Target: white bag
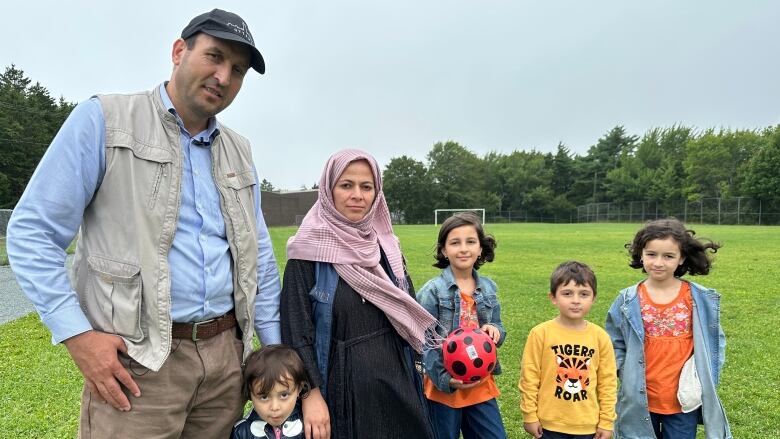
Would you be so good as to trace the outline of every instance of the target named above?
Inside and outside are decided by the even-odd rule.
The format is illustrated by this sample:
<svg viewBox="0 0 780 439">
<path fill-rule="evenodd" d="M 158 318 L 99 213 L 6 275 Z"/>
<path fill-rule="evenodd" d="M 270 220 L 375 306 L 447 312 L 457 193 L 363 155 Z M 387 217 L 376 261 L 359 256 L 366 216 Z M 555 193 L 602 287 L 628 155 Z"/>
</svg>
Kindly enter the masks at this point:
<svg viewBox="0 0 780 439">
<path fill-rule="evenodd" d="M 697 373 L 693 354 L 684 365 L 681 372 L 678 386 L 677 397 L 684 413 L 688 413 L 694 411 L 702 405 L 702 387 Z"/>
</svg>

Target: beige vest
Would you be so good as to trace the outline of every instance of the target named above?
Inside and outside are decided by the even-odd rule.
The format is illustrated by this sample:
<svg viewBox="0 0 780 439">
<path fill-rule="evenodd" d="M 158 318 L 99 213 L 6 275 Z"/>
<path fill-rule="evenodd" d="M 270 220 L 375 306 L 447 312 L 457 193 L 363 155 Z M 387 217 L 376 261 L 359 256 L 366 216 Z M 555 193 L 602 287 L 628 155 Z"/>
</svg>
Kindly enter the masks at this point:
<svg viewBox="0 0 780 439">
<path fill-rule="evenodd" d="M 73 269 L 73 276 L 81 307 L 95 330 L 122 336 L 129 355 L 141 364 L 155 371 L 162 366 L 171 349 L 170 278 L 168 255 L 176 228 L 181 198 L 182 160 L 179 124 L 162 103 L 159 87 L 151 91 L 128 95 L 99 95 L 105 121 L 105 176 L 84 213 Z M 232 260 L 233 294 L 237 320 L 243 333 L 244 359 L 251 352 L 254 316 L 254 300 L 257 289 L 257 235 L 254 211 L 254 175 L 249 141 L 221 125 L 220 132 L 212 143 L 212 174 L 221 199 L 220 207 L 224 218 Z"/>
</svg>

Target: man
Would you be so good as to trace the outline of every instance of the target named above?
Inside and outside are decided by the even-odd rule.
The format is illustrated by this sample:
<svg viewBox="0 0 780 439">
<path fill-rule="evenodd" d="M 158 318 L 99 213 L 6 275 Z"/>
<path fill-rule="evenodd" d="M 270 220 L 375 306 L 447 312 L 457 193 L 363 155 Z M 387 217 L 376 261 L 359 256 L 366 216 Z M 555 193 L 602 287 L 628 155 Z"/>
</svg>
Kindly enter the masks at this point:
<svg viewBox="0 0 780 439">
<path fill-rule="evenodd" d="M 15 209 L 8 230 L 8 255 L 18 280 L 52 334 L 54 343 L 63 343 L 86 380 L 81 402 L 80 437 L 228 438 L 233 422 L 241 417 L 241 361 L 249 354 L 254 330 L 264 344 L 279 343 L 279 276 L 260 206 L 260 195 L 249 142 L 217 121 L 215 115 L 228 106 L 236 96 L 250 67 L 262 74 L 266 67 L 245 22 L 236 14 L 217 9 L 194 18 L 173 45 L 171 80 L 150 91 L 128 95 L 99 95 L 76 106 L 47 151 Z M 66 248 L 80 230 L 71 284 L 64 267 Z"/>
</svg>

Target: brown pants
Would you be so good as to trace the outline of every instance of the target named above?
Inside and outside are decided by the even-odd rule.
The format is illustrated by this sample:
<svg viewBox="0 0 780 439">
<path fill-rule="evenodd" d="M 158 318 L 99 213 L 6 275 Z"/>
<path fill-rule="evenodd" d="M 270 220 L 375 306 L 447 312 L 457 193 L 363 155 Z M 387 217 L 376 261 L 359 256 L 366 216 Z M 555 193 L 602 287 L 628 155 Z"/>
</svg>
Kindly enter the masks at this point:
<svg viewBox="0 0 780 439">
<path fill-rule="evenodd" d="M 173 339 L 171 354 L 158 372 L 153 372 L 121 353 L 120 360 L 138 385 L 142 396 L 136 399 L 123 388 L 131 404 L 131 410 L 127 412 L 118 411 L 108 404 L 99 402 L 85 384 L 81 400 L 80 439 L 127 438 L 162 439 L 183 438 L 229 438 L 233 424 L 241 417 L 245 401 L 241 395 L 241 367 L 242 343 L 235 335 L 235 330 L 227 330 L 212 338 L 196 342 L 180 339 Z"/>
</svg>

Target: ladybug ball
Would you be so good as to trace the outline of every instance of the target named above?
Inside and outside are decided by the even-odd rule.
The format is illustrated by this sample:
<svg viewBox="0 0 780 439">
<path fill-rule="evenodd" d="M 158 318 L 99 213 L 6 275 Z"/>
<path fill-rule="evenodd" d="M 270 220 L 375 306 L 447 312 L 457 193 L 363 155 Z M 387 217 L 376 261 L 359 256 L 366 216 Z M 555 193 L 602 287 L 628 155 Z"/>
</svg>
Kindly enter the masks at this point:
<svg viewBox="0 0 780 439">
<path fill-rule="evenodd" d="M 496 348 L 491 338 L 484 332 L 479 329 L 458 328 L 449 334 L 442 345 L 444 367 L 453 377 L 466 383 L 478 381 L 493 371 L 496 363 Z"/>
</svg>

